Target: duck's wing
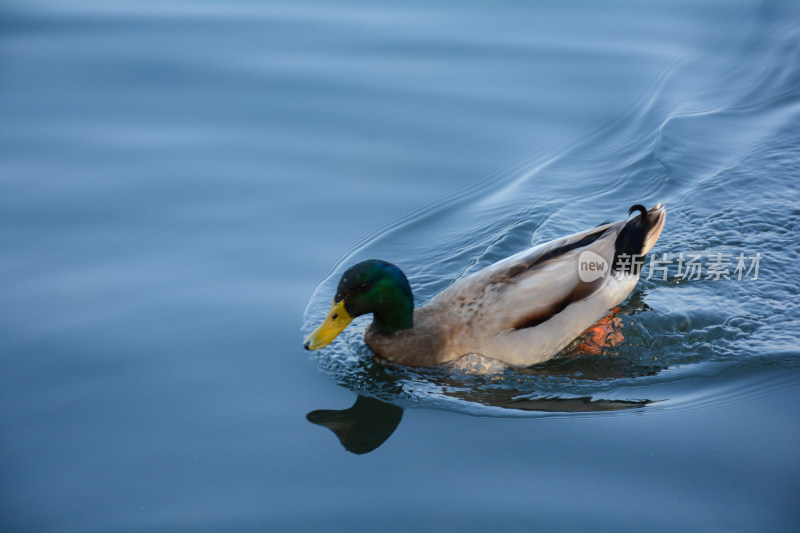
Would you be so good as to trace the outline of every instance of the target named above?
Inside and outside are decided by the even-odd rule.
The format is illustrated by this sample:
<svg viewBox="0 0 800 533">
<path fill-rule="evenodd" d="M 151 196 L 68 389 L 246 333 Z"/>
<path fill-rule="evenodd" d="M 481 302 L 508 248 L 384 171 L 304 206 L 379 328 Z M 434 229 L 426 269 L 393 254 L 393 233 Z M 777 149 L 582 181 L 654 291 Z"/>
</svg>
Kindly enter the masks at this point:
<svg viewBox="0 0 800 533">
<path fill-rule="evenodd" d="M 579 268 L 579 257 L 587 251 L 596 254 L 598 268 L 610 268 L 614 258 L 614 245 L 620 228 L 620 223 L 604 225 L 587 231 L 550 241 L 491 265 L 476 273 L 458 281 L 434 299 L 432 304 L 445 305 L 454 310 L 464 310 L 459 314 L 482 323 L 486 329 L 496 332 L 509 329 L 521 329 L 534 326 L 545 321 L 565 308 L 572 302 L 586 298 L 601 288 L 604 281 L 603 276 L 585 283 L 581 278 Z"/>
<path fill-rule="evenodd" d="M 496 263 L 457 282 L 430 303 L 446 310 L 454 327 L 455 351 L 472 351 L 515 364 L 530 364 L 551 356 L 627 297 L 638 279 L 638 268 L 633 256 L 641 256 L 652 247 L 664 223 L 664 209 L 659 206 L 648 211 L 641 207 L 642 214 L 630 220 L 607 224 L 545 243 Z"/>
</svg>

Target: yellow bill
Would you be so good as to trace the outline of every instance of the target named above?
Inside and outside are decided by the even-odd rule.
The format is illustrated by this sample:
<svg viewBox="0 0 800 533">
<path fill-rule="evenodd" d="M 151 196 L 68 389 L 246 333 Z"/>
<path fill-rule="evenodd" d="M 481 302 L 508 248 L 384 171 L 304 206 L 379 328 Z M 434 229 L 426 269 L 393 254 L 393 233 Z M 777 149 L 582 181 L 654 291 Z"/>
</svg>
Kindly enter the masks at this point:
<svg viewBox="0 0 800 533">
<path fill-rule="evenodd" d="M 344 299 L 338 302 L 334 301 L 326 318 L 320 326 L 305 339 L 304 346 L 307 350 L 314 350 L 322 348 L 326 346 L 336 338 L 349 324 L 354 318 L 347 313 L 344 303 Z"/>
</svg>

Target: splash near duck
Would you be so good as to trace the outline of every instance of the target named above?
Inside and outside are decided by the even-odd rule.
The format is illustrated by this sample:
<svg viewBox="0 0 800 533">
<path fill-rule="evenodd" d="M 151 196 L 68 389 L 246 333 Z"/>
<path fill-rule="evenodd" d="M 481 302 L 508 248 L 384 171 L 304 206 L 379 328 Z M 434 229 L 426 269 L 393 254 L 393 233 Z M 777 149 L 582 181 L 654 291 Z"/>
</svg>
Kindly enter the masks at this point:
<svg viewBox="0 0 800 533">
<path fill-rule="evenodd" d="M 304 348 L 314 350 L 326 347 L 357 316 L 372 313 L 373 321 L 364 334 L 366 345 L 379 357 L 394 363 L 412 366 L 432 366 L 450 362 L 470 353 L 516 366 L 530 366 L 550 359 L 627 298 L 636 285 L 645 256 L 654 246 L 664 226 L 666 211 L 660 203 L 649 210 L 637 203 L 628 213 L 639 212 L 630 219 L 600 225 L 585 231 L 543 243 L 502 260 L 457 281 L 424 306 L 415 309 L 412 291 L 407 278 L 397 266 L 381 260 L 367 260 L 352 266 L 342 275 L 330 311 L 321 325 L 305 339 Z"/>
</svg>

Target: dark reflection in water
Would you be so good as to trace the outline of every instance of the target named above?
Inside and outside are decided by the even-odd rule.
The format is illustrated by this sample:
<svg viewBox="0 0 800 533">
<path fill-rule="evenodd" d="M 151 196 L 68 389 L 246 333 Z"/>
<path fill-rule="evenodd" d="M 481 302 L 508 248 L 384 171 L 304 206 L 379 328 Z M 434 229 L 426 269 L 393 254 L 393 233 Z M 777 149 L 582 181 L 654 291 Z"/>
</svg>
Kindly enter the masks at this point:
<svg viewBox="0 0 800 533">
<path fill-rule="evenodd" d="M 339 439 L 342 445 L 349 451 L 355 454 L 366 454 L 381 446 L 392 434 L 402 419 L 403 409 L 392 404 L 368 397 L 359 395 L 351 408 L 340 410 L 316 410 L 308 413 L 306 417 L 310 422 L 330 429 Z"/>
<path fill-rule="evenodd" d="M 394 432 L 402 420 L 403 409 L 391 403 L 359 394 L 351 408 L 340 410 L 316 410 L 308 413 L 306 417 L 310 422 L 330 429 L 338 438 L 345 449 L 355 454 L 366 454 L 380 447 Z M 445 380 L 437 380 L 440 386 L 445 385 L 444 381 L 449 381 L 453 388 L 441 387 L 445 395 L 465 401 L 491 407 L 520 411 L 550 413 L 583 413 L 606 412 L 642 408 L 649 404 L 651 400 L 613 400 L 588 397 L 563 398 L 557 397 L 532 397 L 529 393 L 507 388 L 483 388 L 458 389 L 465 384 L 455 378 L 449 378 Z M 609 369 L 618 368 L 619 361 L 609 359 Z M 597 369 L 599 366 L 586 357 L 585 363 Z M 580 366 L 578 362 L 572 362 L 573 369 Z M 596 378 L 598 373 L 590 374 Z"/>
<path fill-rule="evenodd" d="M 359 395 L 351 408 L 340 410 L 316 410 L 308 413 L 306 417 L 310 422 L 329 429 L 336 435 L 346 450 L 359 455 L 368 453 L 378 448 L 392 435 L 402 419 L 403 409 L 390 403 L 364 396 Z M 646 400 L 636 401 L 614 400 L 595 400 L 589 397 L 577 398 L 541 398 L 531 399 L 518 396 L 516 391 L 487 391 L 490 393 L 478 395 L 478 401 L 485 405 L 525 411 L 576 413 L 614 411 L 641 408 L 652 402 Z M 464 399 L 473 395 L 455 393 L 454 396 Z"/>
</svg>

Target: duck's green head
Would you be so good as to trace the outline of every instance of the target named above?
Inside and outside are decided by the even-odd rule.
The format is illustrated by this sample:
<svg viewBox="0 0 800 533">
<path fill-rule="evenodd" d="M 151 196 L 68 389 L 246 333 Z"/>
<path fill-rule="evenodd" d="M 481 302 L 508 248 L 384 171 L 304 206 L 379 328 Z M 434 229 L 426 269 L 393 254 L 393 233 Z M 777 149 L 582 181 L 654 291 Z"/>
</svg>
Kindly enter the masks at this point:
<svg viewBox="0 0 800 533">
<path fill-rule="evenodd" d="M 411 328 L 413 324 L 413 297 L 407 278 L 399 268 L 392 264 L 381 260 L 368 260 L 357 264 L 350 268 L 342 275 L 330 310 L 325 320 L 304 342 L 304 347 L 309 350 L 315 350 L 328 345 L 356 316 L 373 313 L 373 324 L 381 333 L 390 333 L 394 331 Z"/>
</svg>

